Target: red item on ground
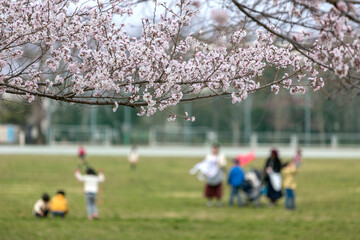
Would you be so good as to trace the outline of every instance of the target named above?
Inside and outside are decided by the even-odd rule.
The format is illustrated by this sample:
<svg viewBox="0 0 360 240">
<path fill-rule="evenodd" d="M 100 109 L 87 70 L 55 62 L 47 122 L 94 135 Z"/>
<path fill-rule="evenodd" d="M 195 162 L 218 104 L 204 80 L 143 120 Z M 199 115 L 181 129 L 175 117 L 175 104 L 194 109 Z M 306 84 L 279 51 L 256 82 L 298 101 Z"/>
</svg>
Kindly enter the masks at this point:
<svg viewBox="0 0 360 240">
<path fill-rule="evenodd" d="M 254 152 L 250 152 L 250 153 L 243 155 L 238 155 L 236 159 L 239 161 L 240 166 L 244 166 L 256 159 Z"/>
</svg>

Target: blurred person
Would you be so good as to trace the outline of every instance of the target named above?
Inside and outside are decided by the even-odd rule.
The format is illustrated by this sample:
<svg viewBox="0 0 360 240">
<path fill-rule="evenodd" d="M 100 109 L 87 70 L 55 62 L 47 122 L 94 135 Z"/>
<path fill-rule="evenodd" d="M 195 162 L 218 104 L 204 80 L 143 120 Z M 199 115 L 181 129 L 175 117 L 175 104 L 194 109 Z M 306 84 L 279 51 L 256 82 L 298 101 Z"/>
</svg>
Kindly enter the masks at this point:
<svg viewBox="0 0 360 240">
<path fill-rule="evenodd" d="M 79 157 L 81 161 L 85 161 L 86 153 L 86 151 L 83 145 L 80 144 L 78 148 L 78 157 Z"/>
<path fill-rule="evenodd" d="M 90 166 L 86 159 L 86 150 L 84 146 L 80 144 L 78 148 L 78 153 L 79 161 L 78 168 L 81 169 L 86 169 Z"/>
<path fill-rule="evenodd" d="M 136 146 L 132 146 L 131 150 L 129 154 L 128 158 L 130 165 L 131 170 L 136 170 L 136 168 L 139 157 L 137 150 L 137 147 Z"/>
<path fill-rule="evenodd" d="M 297 174 L 298 168 L 296 167 L 296 163 L 293 161 L 285 164 L 281 172 L 283 177 L 283 187 L 285 191 L 285 208 L 289 210 L 294 210 L 296 206 L 295 205 L 295 191 L 297 184 L 296 185 L 295 175 Z"/>
<path fill-rule="evenodd" d="M 274 149 L 273 149 L 270 156 L 267 160 L 264 169 L 264 181 L 267 187 L 267 196 L 270 202 L 269 201 L 269 206 L 271 206 L 276 205 L 278 200 L 282 197 L 281 186 L 281 173 L 280 175 L 281 167 L 281 162 L 279 158 L 278 157 L 278 151 Z"/>
<path fill-rule="evenodd" d="M 40 218 L 47 217 L 49 210 L 49 202 L 50 198 L 48 194 L 46 193 L 44 193 L 41 198 L 42 199 L 37 200 L 35 204 L 34 205 L 33 209 L 33 213 L 36 217 Z"/>
<path fill-rule="evenodd" d="M 53 217 L 60 216 L 58 217 L 64 218 L 66 214 L 67 214 L 69 210 L 68 208 L 68 204 L 67 200 L 65 196 L 65 192 L 63 190 L 59 190 L 55 196 L 53 197 L 52 198 L 50 202 L 50 210 L 52 214 Z"/>
<path fill-rule="evenodd" d="M 296 152 L 295 156 L 293 160 L 296 167 L 299 168 L 301 164 L 301 160 L 302 156 L 301 155 L 301 151 L 299 148 Z"/>
<path fill-rule="evenodd" d="M 96 204 L 97 194 L 99 191 L 99 183 L 104 182 L 105 178 L 101 169 L 99 171 L 99 176 L 95 171 L 95 170 L 91 168 L 87 168 L 85 176 L 81 174 L 79 169 L 77 169 L 75 173 L 75 177 L 81 182 L 84 182 L 84 190 L 86 203 L 87 215 L 89 220 L 96 219 L 98 218 L 98 210 Z"/>
<path fill-rule="evenodd" d="M 230 171 L 228 175 L 228 183 L 231 187 L 230 194 L 229 202 L 229 206 L 232 206 L 233 204 L 234 197 L 238 198 L 237 199 L 237 204 L 238 206 L 242 206 L 243 204 L 241 196 L 239 191 L 241 186 L 242 186 L 244 179 L 244 173 L 243 169 L 239 166 L 239 160 L 237 159 L 233 159 L 233 166 Z"/>
<path fill-rule="evenodd" d="M 217 207 L 222 205 L 221 201 L 222 195 L 222 185 L 223 175 L 226 170 L 226 160 L 225 156 L 221 153 L 219 151 L 220 146 L 217 144 L 212 145 L 212 153 L 208 154 L 203 162 L 205 170 L 206 183 L 205 187 L 204 194 L 207 199 L 207 204 L 209 207 L 213 204 L 212 202 L 214 198 L 217 200 Z"/>
</svg>

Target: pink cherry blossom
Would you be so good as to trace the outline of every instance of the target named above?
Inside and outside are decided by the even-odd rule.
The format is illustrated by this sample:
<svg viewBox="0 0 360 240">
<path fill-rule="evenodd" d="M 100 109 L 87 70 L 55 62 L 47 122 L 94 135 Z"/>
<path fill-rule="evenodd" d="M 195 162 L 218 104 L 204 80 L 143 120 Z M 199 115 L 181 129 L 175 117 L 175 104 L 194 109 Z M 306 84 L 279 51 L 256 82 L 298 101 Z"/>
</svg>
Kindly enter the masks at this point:
<svg viewBox="0 0 360 240">
<path fill-rule="evenodd" d="M 347 10 L 347 5 L 342 1 L 337 1 L 336 4 L 337 8 L 341 11 L 346 12 Z"/>
<path fill-rule="evenodd" d="M 282 88 L 292 94 L 305 92 L 305 87 L 316 91 L 324 87 L 325 82 L 321 76 L 325 71 L 330 71 L 340 78 L 356 76 L 360 68 L 360 34 L 352 29 L 358 29 L 356 22 L 350 19 L 357 17 L 358 5 L 338 1 L 335 5 L 325 8 L 322 0 L 309 1 L 303 0 L 294 0 L 291 6 L 285 1 L 274 1 L 278 9 L 286 9 L 276 16 L 277 20 L 284 20 L 284 25 L 289 24 L 290 19 L 295 19 L 292 24 L 301 24 L 300 33 L 290 32 L 289 34 L 265 21 L 270 15 L 265 18 L 255 18 L 262 22 L 261 28 L 251 28 L 248 34 L 243 25 L 235 23 L 229 16 L 234 16 L 235 0 L 230 2 L 234 8 L 212 9 L 210 18 L 215 22 L 215 26 L 208 24 L 212 29 L 214 34 L 209 39 L 197 38 L 199 34 L 193 24 L 199 11 L 205 7 L 200 1 L 183 0 L 177 1 L 174 5 L 159 1 L 154 9 L 154 19 L 144 17 L 141 22 L 141 34 L 135 37 L 125 31 L 131 24 L 126 21 L 126 17 L 132 15 L 134 11 L 132 1 L 112 1 L 102 0 L 85 2 L 62 0 L 53 1 L 19 0 L 15 1 L 0 1 L 0 70 L 0 93 L 7 93 L 22 96 L 31 103 L 37 96 L 72 103 L 113 106 L 115 112 L 120 105 L 136 108 L 139 116 L 150 116 L 159 111 L 167 111 L 181 102 L 227 95 L 234 103 L 243 101 L 252 93 L 263 88 L 269 88 L 277 95 Z M 235 13 L 241 19 L 243 13 L 261 15 L 259 8 L 251 12 L 251 1 L 242 1 L 246 8 L 240 6 Z M 170 113 L 169 121 L 181 118 L 191 121 L 195 120 L 194 116 Z M 271 81 L 264 79 L 264 72 L 269 68 L 275 69 L 277 73 Z M 284 15 L 291 18 L 278 19 Z M 278 41 L 283 36 L 283 42 Z"/>
<path fill-rule="evenodd" d="M 229 18 L 228 13 L 226 11 L 219 9 L 214 9 L 211 11 L 211 15 L 212 19 L 220 25 L 222 26 L 226 24 L 228 22 Z"/>
</svg>

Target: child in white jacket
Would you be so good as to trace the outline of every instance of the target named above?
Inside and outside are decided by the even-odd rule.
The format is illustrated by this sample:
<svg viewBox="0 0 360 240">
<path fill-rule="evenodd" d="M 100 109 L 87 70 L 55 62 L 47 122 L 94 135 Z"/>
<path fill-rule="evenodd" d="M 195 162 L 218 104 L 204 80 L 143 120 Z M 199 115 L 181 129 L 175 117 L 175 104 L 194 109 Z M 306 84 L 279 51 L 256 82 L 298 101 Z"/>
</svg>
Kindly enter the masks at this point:
<svg viewBox="0 0 360 240">
<path fill-rule="evenodd" d="M 79 181 L 84 182 L 84 190 L 85 194 L 87 211 L 88 219 L 91 220 L 94 218 L 97 219 L 98 217 L 98 212 L 96 204 L 96 196 L 99 190 L 99 183 L 103 182 L 105 179 L 101 169 L 99 171 L 99 175 L 96 174 L 95 170 L 91 169 L 93 168 L 88 168 L 86 171 L 86 175 L 81 174 L 79 169 L 76 170 L 75 175 L 75 176 Z"/>
<path fill-rule="evenodd" d="M 40 218 L 45 217 L 47 217 L 49 210 L 49 202 L 50 198 L 48 194 L 46 193 L 45 192 L 42 196 L 42 198 L 37 201 L 34 205 L 33 209 L 33 213 L 36 217 Z"/>
</svg>

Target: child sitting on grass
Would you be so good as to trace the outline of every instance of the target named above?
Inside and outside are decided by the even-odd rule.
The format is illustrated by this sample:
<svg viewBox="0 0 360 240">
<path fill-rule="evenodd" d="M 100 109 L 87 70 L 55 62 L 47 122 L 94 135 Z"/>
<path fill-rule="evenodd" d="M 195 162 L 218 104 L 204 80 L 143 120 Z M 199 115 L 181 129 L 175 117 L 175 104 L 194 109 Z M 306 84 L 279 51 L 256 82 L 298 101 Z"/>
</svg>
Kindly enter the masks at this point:
<svg viewBox="0 0 360 240">
<path fill-rule="evenodd" d="M 295 208 L 295 190 L 297 185 L 296 184 L 295 176 L 297 172 L 297 168 L 295 162 L 292 161 L 284 165 L 284 166 L 282 170 L 283 180 L 283 187 L 285 190 L 285 205 L 286 209 L 290 210 L 294 210 Z"/>
<path fill-rule="evenodd" d="M 33 213 L 36 217 L 40 218 L 47 217 L 47 215 L 49 211 L 49 199 L 50 199 L 48 194 L 46 193 L 45 192 L 42 196 L 42 198 L 35 202 L 33 209 Z"/>
<path fill-rule="evenodd" d="M 52 214 L 53 217 L 60 216 L 58 217 L 64 218 L 65 216 L 68 212 L 68 205 L 67 200 L 65 197 L 65 193 L 63 190 L 59 190 L 55 196 L 51 199 L 50 204 L 50 210 Z"/>
</svg>

